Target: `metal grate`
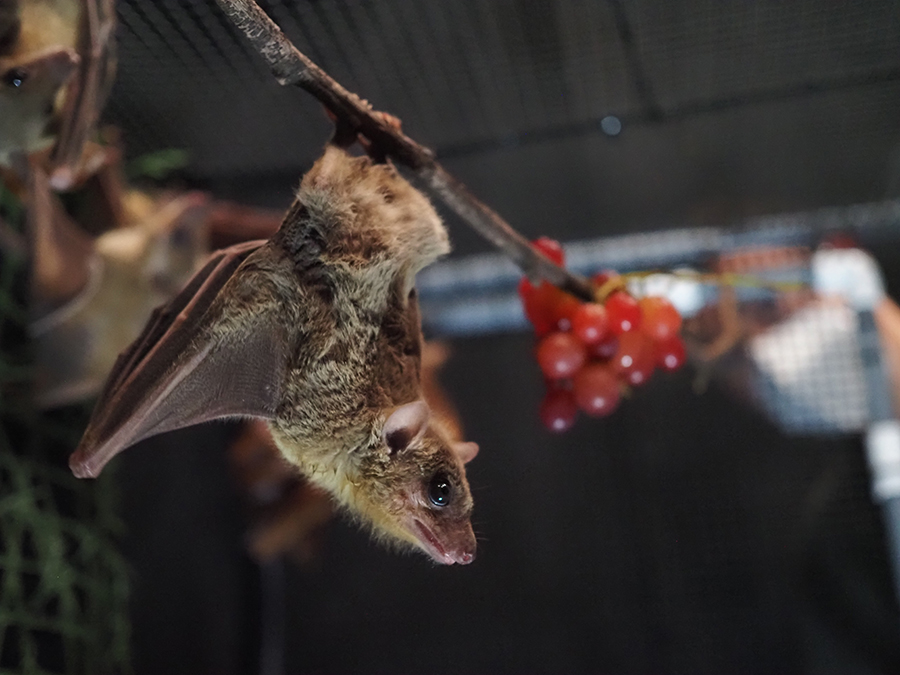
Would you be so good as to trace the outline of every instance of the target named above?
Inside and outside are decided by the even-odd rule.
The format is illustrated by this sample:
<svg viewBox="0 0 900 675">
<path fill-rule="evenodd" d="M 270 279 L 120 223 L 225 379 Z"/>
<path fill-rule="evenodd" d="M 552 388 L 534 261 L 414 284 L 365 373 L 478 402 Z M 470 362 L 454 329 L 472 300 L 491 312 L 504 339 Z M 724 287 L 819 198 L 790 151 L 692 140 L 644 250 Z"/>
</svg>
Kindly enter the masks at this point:
<svg viewBox="0 0 900 675">
<path fill-rule="evenodd" d="M 612 113 L 627 121 L 664 121 L 772 100 L 802 100 L 814 91 L 854 92 L 864 85 L 890 91 L 900 78 L 900 50 L 895 49 L 900 20 L 893 2 L 876 0 L 846 6 L 808 1 L 795 3 L 637 2 L 569 0 L 558 2 L 468 0 L 450 3 L 397 0 L 369 4 L 300 0 L 262 3 L 299 47 L 346 86 L 402 118 L 409 132 L 448 156 L 570 134 L 600 133 L 599 120 Z M 327 126 L 315 103 L 299 92 L 280 89 L 211 0 L 120 1 L 120 74 L 107 118 L 124 127 L 132 154 L 169 145 L 192 149 L 196 175 L 208 177 L 302 169 L 327 135 Z M 849 95 L 847 117 L 833 120 L 837 128 L 851 128 L 853 116 L 872 102 L 855 102 Z"/>
<path fill-rule="evenodd" d="M 725 3 L 703 0 L 687 4 L 640 1 L 628 4 L 640 55 L 663 108 L 698 107 L 718 101 L 760 98 L 781 92 L 785 96 L 799 96 L 817 88 L 838 88 L 855 83 L 896 80 L 900 75 L 900 52 L 897 48 L 897 37 L 900 32 L 900 13 L 892 3 L 878 2 L 843 3 L 806 1 L 782 3 L 775 0 L 747 3 Z"/>
<path fill-rule="evenodd" d="M 718 388 L 699 400 L 689 394 L 689 373 L 652 383 L 609 420 L 582 423 L 566 438 L 547 438 L 535 420 L 540 377 L 522 365 L 530 343 L 521 336 L 471 337 L 486 326 L 521 327 L 512 267 L 486 256 L 435 267 L 422 280 L 423 309 L 434 331 L 469 336 L 448 376 L 472 435 L 488 450 L 473 469 L 482 523 L 493 538 L 470 577 L 452 577 L 374 552 L 357 535 L 340 532 L 319 572 L 288 579 L 289 617 L 288 670 L 308 672 L 438 672 L 757 671 L 897 670 L 897 611 L 890 593 L 883 525 L 870 499 L 868 474 L 857 437 L 789 439 Z M 691 264 L 737 246 L 808 244 L 822 232 L 865 221 L 896 229 L 896 203 L 751 221 L 742 232 L 697 225 L 727 225 L 740 216 L 884 199 L 899 176 L 890 150 L 900 139 L 900 13 L 892 0 L 852 3 L 625 0 L 391 0 L 349 3 L 336 0 L 280 0 L 261 3 L 302 50 L 349 88 L 401 118 L 408 133 L 437 149 L 478 194 L 527 234 L 586 241 L 569 249 L 572 266 L 628 269 Z M 107 118 L 122 128 L 130 156 L 165 147 L 187 148 L 193 159 L 187 178 L 224 194 L 255 200 L 296 182 L 330 132 L 324 114 L 306 93 L 279 87 L 211 0 L 120 0 L 120 70 Z M 839 429 L 859 428 L 859 364 L 850 356 L 803 391 L 846 393 L 825 406 Z M 763 397 L 794 431 L 822 431 L 805 406 L 780 405 L 762 376 Z M 692 230 L 600 240 L 610 232 L 647 228 L 687 223 Z M 611 114 L 625 126 L 617 137 L 600 125 Z M 447 644 L 466 645 L 448 657 Z"/>
</svg>

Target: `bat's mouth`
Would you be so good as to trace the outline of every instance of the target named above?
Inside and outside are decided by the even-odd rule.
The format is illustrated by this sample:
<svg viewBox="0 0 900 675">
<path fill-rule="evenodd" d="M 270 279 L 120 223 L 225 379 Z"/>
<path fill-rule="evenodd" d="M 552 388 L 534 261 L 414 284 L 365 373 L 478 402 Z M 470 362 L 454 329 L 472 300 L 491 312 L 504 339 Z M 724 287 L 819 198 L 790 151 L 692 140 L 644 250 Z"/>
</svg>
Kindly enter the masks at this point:
<svg viewBox="0 0 900 675">
<path fill-rule="evenodd" d="M 414 523 L 413 533 L 426 552 L 438 563 L 450 565 L 455 563 L 464 564 L 469 564 L 474 559 L 474 555 L 470 552 L 466 551 L 448 551 L 439 539 L 430 528 L 420 521 L 416 519 Z"/>
</svg>

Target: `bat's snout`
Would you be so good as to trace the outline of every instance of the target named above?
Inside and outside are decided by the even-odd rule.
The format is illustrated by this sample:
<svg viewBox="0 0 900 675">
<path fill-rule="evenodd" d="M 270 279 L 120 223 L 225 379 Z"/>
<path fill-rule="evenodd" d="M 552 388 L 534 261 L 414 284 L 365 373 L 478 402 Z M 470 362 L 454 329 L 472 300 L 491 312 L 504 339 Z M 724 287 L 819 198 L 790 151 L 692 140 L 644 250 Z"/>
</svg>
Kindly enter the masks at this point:
<svg viewBox="0 0 900 675">
<path fill-rule="evenodd" d="M 454 562 L 460 564 L 465 565 L 469 564 L 474 561 L 475 555 L 474 547 L 471 551 L 467 551 L 469 550 L 458 552 L 454 557 Z"/>
<path fill-rule="evenodd" d="M 474 561 L 476 550 L 476 541 L 471 525 L 468 521 L 461 523 L 454 523 L 449 526 L 431 528 L 419 520 L 414 520 L 414 533 L 419 542 L 422 549 L 436 562 L 449 565 L 456 564 L 467 565 Z"/>
</svg>

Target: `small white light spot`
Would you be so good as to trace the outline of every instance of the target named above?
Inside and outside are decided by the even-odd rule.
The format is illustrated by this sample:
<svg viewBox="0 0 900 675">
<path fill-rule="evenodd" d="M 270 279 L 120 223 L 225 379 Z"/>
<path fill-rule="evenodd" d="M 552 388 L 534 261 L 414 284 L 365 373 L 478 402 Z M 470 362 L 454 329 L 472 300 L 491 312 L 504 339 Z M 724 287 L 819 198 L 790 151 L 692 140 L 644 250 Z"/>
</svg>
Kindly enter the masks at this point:
<svg viewBox="0 0 900 675">
<path fill-rule="evenodd" d="M 603 132 L 609 136 L 615 136 L 619 135 L 622 129 L 622 124 L 619 118 L 615 116 L 606 116 L 601 120 L 600 125 Z"/>
</svg>

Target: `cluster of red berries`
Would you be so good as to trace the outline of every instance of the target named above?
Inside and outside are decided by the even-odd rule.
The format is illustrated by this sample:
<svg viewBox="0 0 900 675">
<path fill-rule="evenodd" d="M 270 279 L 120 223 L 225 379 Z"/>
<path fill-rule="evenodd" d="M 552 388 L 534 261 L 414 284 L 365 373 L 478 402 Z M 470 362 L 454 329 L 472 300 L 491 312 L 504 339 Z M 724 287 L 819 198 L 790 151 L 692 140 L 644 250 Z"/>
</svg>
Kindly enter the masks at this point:
<svg viewBox="0 0 900 675">
<path fill-rule="evenodd" d="M 610 414 L 618 405 L 623 389 L 645 383 L 657 368 L 673 372 L 685 361 L 685 347 L 679 335 L 682 319 L 676 308 L 664 297 L 644 297 L 636 300 L 627 290 L 623 279 L 613 272 L 601 272 L 592 278 L 599 302 L 584 302 L 546 282 L 534 286 L 526 277 L 519 283 L 519 293 L 527 317 L 532 324 L 538 339 L 536 357 L 547 383 L 547 392 L 539 410 L 542 421 L 550 431 L 564 432 L 574 424 L 579 409 L 592 416 L 600 417 Z M 535 247 L 560 266 L 564 266 L 564 254 L 558 242 L 543 236 L 534 242 Z"/>
</svg>

